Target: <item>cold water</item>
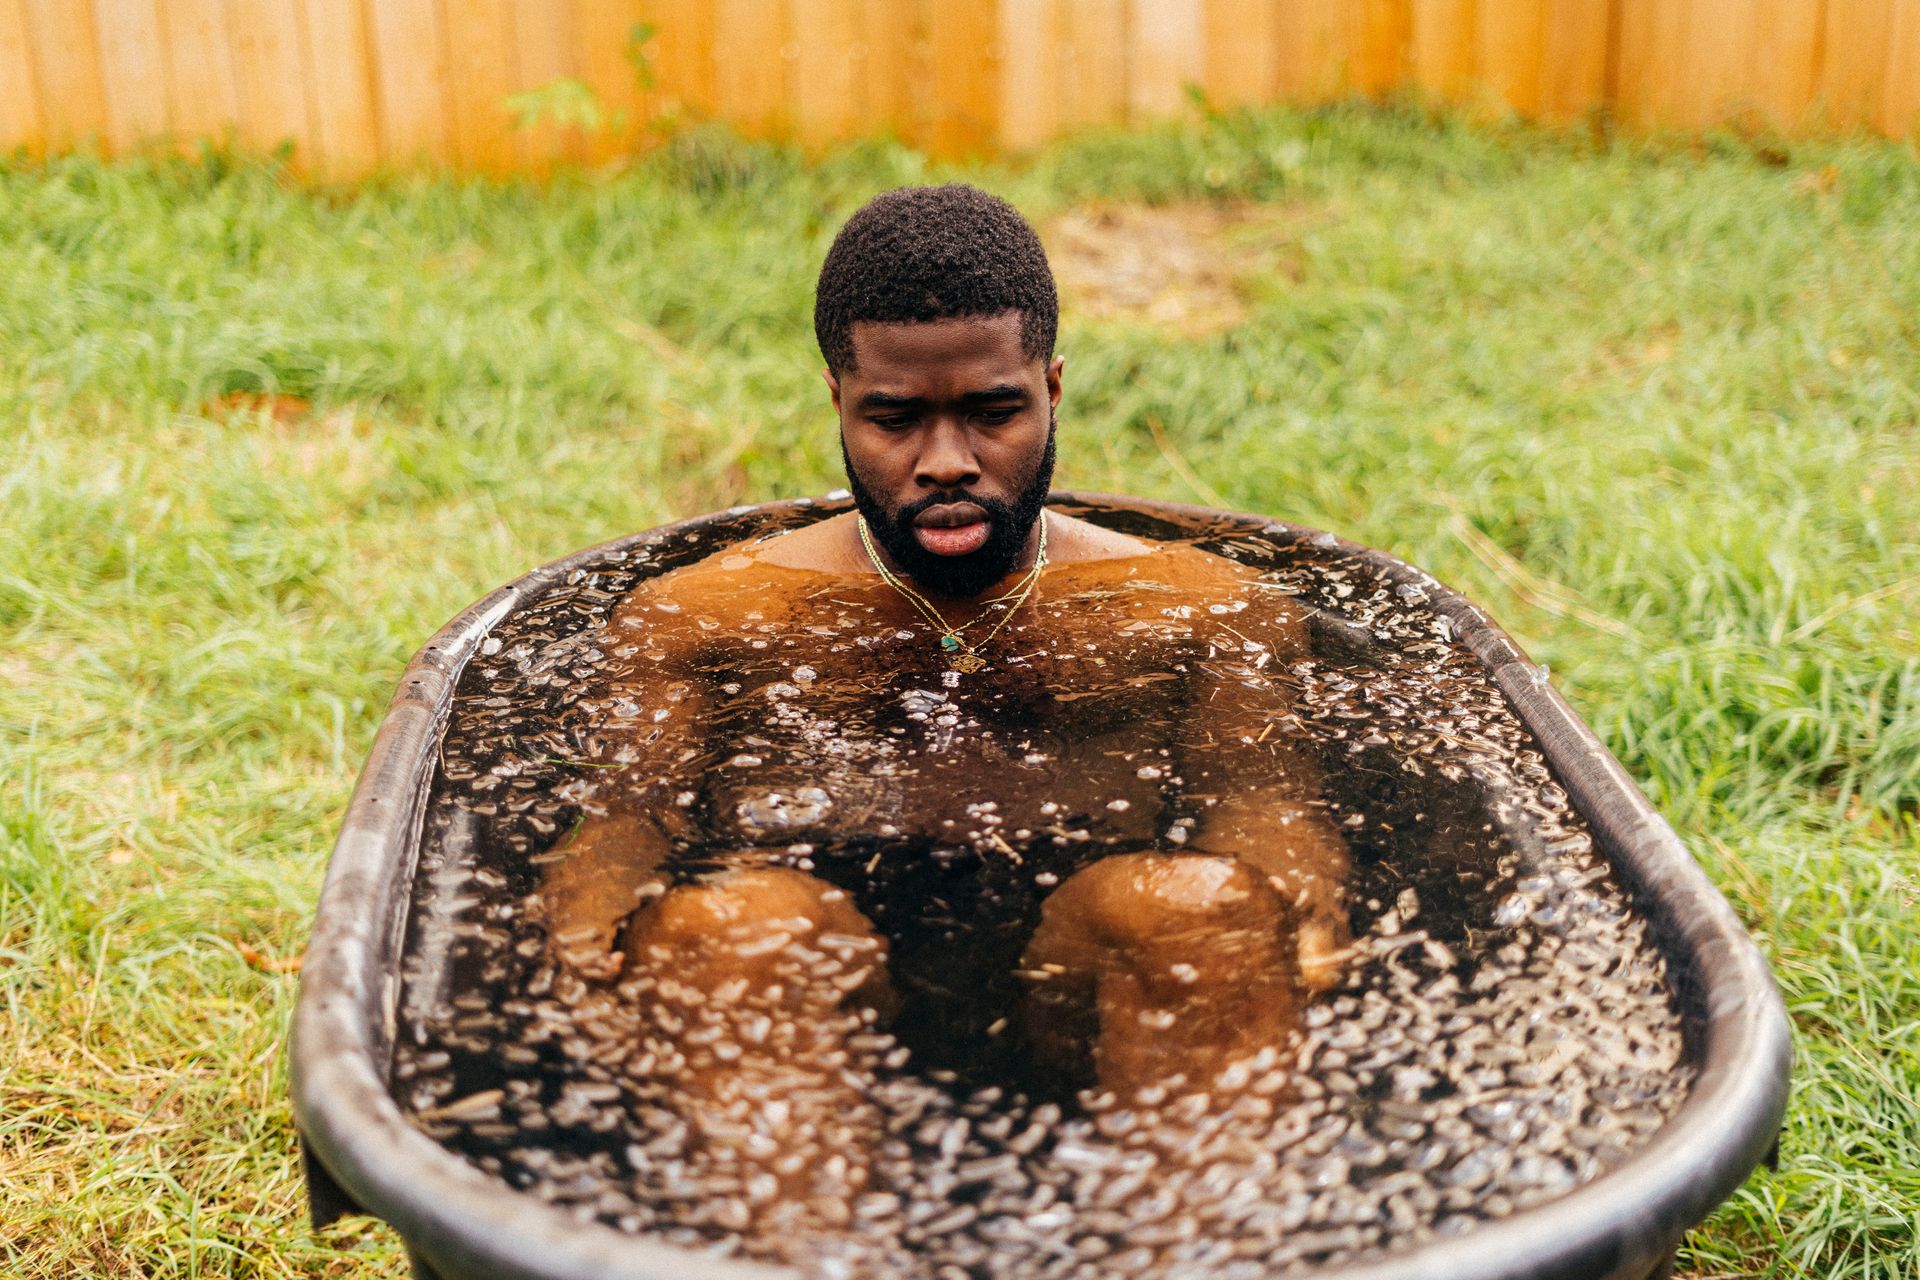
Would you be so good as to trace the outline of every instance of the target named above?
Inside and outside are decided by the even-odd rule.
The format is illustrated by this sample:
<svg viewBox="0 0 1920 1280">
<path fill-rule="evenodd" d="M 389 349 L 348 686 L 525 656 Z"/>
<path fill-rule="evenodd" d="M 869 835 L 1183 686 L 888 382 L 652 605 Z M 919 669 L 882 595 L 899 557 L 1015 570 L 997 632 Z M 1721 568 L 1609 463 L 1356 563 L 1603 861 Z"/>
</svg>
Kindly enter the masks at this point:
<svg viewBox="0 0 1920 1280">
<path fill-rule="evenodd" d="M 578 1214 L 689 1247 L 836 1274 L 953 1276 L 1258 1275 L 1397 1248 L 1550 1200 L 1617 1163 L 1670 1115 L 1688 1087 L 1686 1029 L 1647 929 L 1514 714 L 1416 582 L 1396 583 L 1348 549 L 1225 520 L 1179 525 L 1123 509 L 1071 508 L 1188 557 L 1054 569 L 994 640 L 985 670 L 957 675 L 883 585 L 760 566 L 755 541 L 816 512 L 760 516 L 612 556 L 498 625 L 463 674 L 428 809 L 404 970 L 392 1088 L 419 1125 L 484 1169 Z M 1228 852 L 1263 849 L 1278 907 L 1205 937 L 1142 927 L 1150 963 L 1173 984 L 1125 1005 L 1132 1041 L 1100 1040 L 1096 990 L 1042 947 L 1049 896 L 1090 867 Z M 729 873 L 802 888 L 792 923 L 738 936 L 758 966 L 736 986 L 638 960 L 649 915 L 678 888 L 724 882 Z M 583 876 L 637 821 L 658 855 Z M 1239 985 L 1272 1020 L 1199 1026 Z M 1337 915 L 1339 934 L 1292 945 Z"/>
</svg>

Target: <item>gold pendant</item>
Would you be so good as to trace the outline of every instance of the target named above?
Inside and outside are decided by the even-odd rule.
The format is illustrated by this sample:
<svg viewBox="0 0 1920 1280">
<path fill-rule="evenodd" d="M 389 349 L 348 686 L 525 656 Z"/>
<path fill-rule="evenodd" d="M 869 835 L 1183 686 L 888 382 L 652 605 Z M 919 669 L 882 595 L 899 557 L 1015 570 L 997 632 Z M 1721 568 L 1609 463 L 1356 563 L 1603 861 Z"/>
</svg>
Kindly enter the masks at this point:
<svg viewBox="0 0 1920 1280">
<path fill-rule="evenodd" d="M 949 661 L 950 669 L 965 674 L 970 674 L 978 671 L 986 665 L 985 660 L 976 654 L 969 652 L 953 656 Z"/>
</svg>

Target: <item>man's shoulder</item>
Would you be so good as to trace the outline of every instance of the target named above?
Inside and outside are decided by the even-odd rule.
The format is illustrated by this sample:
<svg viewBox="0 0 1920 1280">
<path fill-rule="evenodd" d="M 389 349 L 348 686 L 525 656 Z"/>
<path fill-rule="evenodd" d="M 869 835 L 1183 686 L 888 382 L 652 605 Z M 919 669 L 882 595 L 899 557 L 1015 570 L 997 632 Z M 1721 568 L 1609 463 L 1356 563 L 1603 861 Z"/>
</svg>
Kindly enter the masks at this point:
<svg viewBox="0 0 1920 1280">
<path fill-rule="evenodd" d="M 860 546 L 856 532 L 857 515 L 848 511 L 774 535 L 752 545 L 749 552 L 757 562 L 770 568 L 842 575 L 872 573 L 873 569 Z"/>
<path fill-rule="evenodd" d="M 678 615 L 729 625 L 785 609 L 797 579 L 811 575 L 812 571 L 784 563 L 781 558 L 767 556 L 766 549 L 785 535 L 759 543 L 737 543 L 722 547 L 699 560 L 640 581 L 615 608 L 613 622 L 636 626 Z"/>
<path fill-rule="evenodd" d="M 1268 639 L 1289 648 L 1297 643 L 1306 610 L 1254 567 L 1186 542 L 1124 538 L 1124 543 L 1108 541 L 1109 554 L 1081 558 L 1058 566 L 1055 589 L 1088 593 L 1107 601 L 1107 608 L 1132 619 L 1188 618 L 1197 612 L 1213 618 L 1231 632 L 1274 632 Z"/>
<path fill-rule="evenodd" d="M 1144 540 L 1071 516 L 1049 510 L 1047 514 L 1049 542 L 1049 561 L 1055 564 L 1088 563 L 1127 559 L 1156 553 L 1165 545 Z"/>
<path fill-rule="evenodd" d="M 1050 549 L 1050 561 L 1059 566 L 1078 565 L 1094 576 L 1109 572 L 1129 577 L 1157 580 L 1202 591 L 1257 580 L 1258 573 L 1244 564 L 1184 542 L 1142 539 L 1079 519 L 1055 514 L 1049 517 L 1054 544 L 1062 553 Z"/>
</svg>

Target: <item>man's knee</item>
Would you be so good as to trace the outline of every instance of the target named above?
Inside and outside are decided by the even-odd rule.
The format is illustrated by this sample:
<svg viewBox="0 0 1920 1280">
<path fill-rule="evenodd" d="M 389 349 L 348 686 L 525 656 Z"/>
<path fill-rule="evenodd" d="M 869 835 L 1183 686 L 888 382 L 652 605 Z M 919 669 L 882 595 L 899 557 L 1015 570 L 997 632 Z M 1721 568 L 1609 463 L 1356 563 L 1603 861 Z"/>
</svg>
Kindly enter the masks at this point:
<svg viewBox="0 0 1920 1280">
<path fill-rule="evenodd" d="M 755 868 L 729 872 L 708 880 L 677 886 L 636 915 L 628 937 L 632 943 L 657 945 L 751 937 L 776 932 L 804 934 L 852 925 L 865 933 L 866 922 L 852 906 L 844 892 L 800 871 L 784 868 Z"/>
<path fill-rule="evenodd" d="M 1261 874 L 1236 860 L 1207 854 L 1115 854 L 1080 871 L 1056 892 L 1043 909 L 1049 917 L 1072 916 L 1095 940 L 1110 945 L 1130 945 L 1177 936 L 1192 928 L 1239 924 L 1279 926 L 1287 916 L 1287 904 Z"/>
<path fill-rule="evenodd" d="M 675 887 L 635 916 L 625 936 L 627 963 L 696 990 L 714 992 L 731 984 L 750 1001 L 778 992 L 778 1003 L 825 999 L 834 1004 L 847 994 L 886 1013 L 894 1002 L 885 974 L 886 945 L 844 891 L 800 871 L 784 868 L 750 868 Z"/>
<path fill-rule="evenodd" d="M 1073 1079 L 1085 1079 L 1089 1065 L 1102 1085 L 1124 1094 L 1179 1074 L 1203 1087 L 1234 1061 L 1280 1043 L 1298 1016 L 1300 1001 L 1290 928 L 1294 918 L 1287 900 L 1256 870 L 1232 859 L 1204 854 L 1130 854 L 1112 856 L 1082 870 L 1043 905 L 1043 921 L 1025 958 L 1035 978 L 1029 1029 L 1038 1056 Z"/>
</svg>

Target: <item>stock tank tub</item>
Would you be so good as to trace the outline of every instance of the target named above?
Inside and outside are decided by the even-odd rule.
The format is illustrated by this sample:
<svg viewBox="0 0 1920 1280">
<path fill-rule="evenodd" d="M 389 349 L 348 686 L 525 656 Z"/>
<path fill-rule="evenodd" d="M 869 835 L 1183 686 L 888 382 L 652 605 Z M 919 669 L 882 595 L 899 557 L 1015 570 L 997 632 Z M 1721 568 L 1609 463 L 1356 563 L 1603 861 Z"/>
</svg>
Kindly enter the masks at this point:
<svg viewBox="0 0 1920 1280">
<path fill-rule="evenodd" d="M 994 1087 L 943 1110 L 911 1095 L 935 1158 L 928 1193 L 902 1192 L 903 1263 L 854 1265 L 854 1274 L 1115 1274 L 1173 1256 L 1218 1275 L 1291 1274 L 1373 1280 L 1487 1277 L 1641 1277 L 1663 1273 L 1682 1234 L 1737 1188 L 1773 1144 L 1786 1102 L 1787 1020 L 1761 957 L 1711 884 L 1597 739 L 1507 635 L 1468 600 L 1388 555 L 1267 518 L 1100 495 L 1057 495 L 1052 509 L 1149 540 L 1181 541 L 1258 569 L 1262 586 L 1307 605 L 1315 660 L 1292 668 L 1303 717 L 1289 720 L 1322 759 L 1322 804 L 1345 832 L 1354 858 L 1350 973 L 1308 1013 L 1289 1090 L 1266 1104 L 1279 1154 L 1193 1173 L 1178 1211 L 1126 1225 L 1158 1184 L 1135 1171 L 1198 1140 L 1129 1138 L 1103 1173 L 1099 1142 L 1139 1121 L 1132 1109 L 1061 1119 L 1050 1141 L 1011 1152 L 995 1135 L 1037 1129 Z M 545 1028 L 532 980 L 518 861 L 553 861 L 586 784 L 560 724 L 513 719 L 501 689 L 558 687 L 618 602 L 649 576 L 848 508 L 839 496 L 732 510 L 607 543 L 536 570 L 472 606 L 435 635 L 406 670 L 351 802 L 322 893 L 293 1024 L 292 1085 L 315 1223 L 365 1211 L 397 1227 L 421 1276 L 587 1278 L 794 1275 L 716 1227 L 668 1229 L 642 1195 L 649 1148 L 616 1072 L 540 1084 L 554 1061 L 593 1065 L 606 1048 Z M 791 788 L 772 821 L 790 822 L 808 791 Z M 844 1258 L 799 1269 L 847 1273 Z"/>
</svg>

